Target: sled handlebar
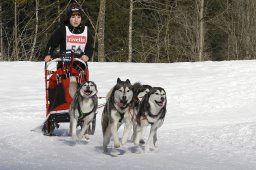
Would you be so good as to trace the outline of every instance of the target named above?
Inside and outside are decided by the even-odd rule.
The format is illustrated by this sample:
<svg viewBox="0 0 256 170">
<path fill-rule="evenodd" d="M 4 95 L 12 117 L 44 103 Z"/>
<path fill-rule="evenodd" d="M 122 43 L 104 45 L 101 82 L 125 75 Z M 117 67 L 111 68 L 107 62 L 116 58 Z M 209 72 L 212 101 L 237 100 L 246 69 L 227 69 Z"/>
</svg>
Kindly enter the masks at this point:
<svg viewBox="0 0 256 170">
<path fill-rule="evenodd" d="M 53 63 L 58 62 L 63 60 L 60 58 L 56 58 L 46 63 L 45 64 L 45 68 L 47 69 L 49 65 L 51 65 Z M 86 69 L 87 66 L 87 62 L 84 61 L 78 58 L 74 58 L 74 61 L 77 61 L 81 63 L 85 66 Z"/>
<path fill-rule="evenodd" d="M 84 61 L 78 58 L 74 58 L 74 61 L 78 61 L 85 65 L 86 66 L 87 66 L 87 62 Z"/>
</svg>

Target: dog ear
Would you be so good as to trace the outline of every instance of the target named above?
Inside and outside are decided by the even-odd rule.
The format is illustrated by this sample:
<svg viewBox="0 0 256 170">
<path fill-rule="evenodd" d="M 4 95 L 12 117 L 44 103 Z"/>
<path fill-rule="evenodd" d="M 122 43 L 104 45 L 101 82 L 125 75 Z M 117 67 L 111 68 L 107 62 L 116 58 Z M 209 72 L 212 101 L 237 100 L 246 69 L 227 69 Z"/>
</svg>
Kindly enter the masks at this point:
<svg viewBox="0 0 256 170">
<path fill-rule="evenodd" d="M 127 83 L 131 84 L 129 79 L 127 79 L 126 82 Z"/>
<path fill-rule="evenodd" d="M 117 81 L 118 84 L 119 82 L 120 84 L 121 80 L 118 76 Z"/>
<path fill-rule="evenodd" d="M 155 93 L 158 89 L 158 87 L 152 87 L 152 88 L 149 92 L 148 94 L 150 95 Z"/>
<path fill-rule="evenodd" d="M 94 86 L 95 86 L 96 92 L 98 92 L 96 83 L 93 81 L 91 81 Z"/>
</svg>

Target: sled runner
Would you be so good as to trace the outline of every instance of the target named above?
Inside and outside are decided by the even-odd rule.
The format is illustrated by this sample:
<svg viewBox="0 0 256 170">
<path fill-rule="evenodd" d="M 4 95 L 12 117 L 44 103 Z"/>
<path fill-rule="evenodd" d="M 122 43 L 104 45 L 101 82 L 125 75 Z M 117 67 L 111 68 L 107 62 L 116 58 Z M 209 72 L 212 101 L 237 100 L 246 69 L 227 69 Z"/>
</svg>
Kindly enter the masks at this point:
<svg viewBox="0 0 256 170">
<path fill-rule="evenodd" d="M 76 78 L 77 88 L 84 82 L 89 80 L 89 75 L 88 64 L 82 60 L 74 57 L 75 55 L 73 51 L 66 51 L 65 53 L 61 54 L 60 58 L 53 59 L 53 60 L 45 64 L 45 79 L 46 101 L 46 119 L 43 125 L 42 132 L 43 130 L 44 135 L 51 136 L 56 128 L 59 128 L 59 123 L 70 122 L 69 109 L 71 103 L 73 99 L 69 91 L 70 76 L 75 76 Z M 95 116 L 93 121 L 92 121 L 89 134 L 93 134 L 95 130 L 96 120 Z M 78 126 L 82 126 L 83 121 L 78 122 Z"/>
</svg>

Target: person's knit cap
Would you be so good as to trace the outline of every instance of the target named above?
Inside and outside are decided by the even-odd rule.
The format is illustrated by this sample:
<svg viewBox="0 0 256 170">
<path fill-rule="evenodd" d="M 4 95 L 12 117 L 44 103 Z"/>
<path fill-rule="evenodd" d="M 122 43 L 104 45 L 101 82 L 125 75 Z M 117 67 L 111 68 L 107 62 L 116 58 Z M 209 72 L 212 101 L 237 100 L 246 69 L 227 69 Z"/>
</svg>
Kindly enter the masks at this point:
<svg viewBox="0 0 256 170">
<path fill-rule="evenodd" d="M 75 2 L 72 2 L 69 6 L 67 10 L 67 16 L 69 19 L 72 15 L 76 14 L 81 15 L 81 11 L 82 13 L 80 5 Z"/>
</svg>

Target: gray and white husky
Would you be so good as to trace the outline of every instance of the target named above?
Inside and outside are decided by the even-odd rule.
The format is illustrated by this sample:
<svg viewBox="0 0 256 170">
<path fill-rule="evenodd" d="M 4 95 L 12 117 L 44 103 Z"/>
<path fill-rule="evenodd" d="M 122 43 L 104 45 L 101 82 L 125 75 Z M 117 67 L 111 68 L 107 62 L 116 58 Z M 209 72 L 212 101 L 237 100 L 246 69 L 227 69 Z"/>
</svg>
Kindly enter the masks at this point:
<svg viewBox="0 0 256 170">
<path fill-rule="evenodd" d="M 75 88 L 74 81 L 74 77 L 71 77 L 70 88 L 69 90 L 72 97 L 73 94 L 73 100 L 70 106 L 69 114 L 70 116 L 70 131 L 72 138 L 76 140 L 80 140 L 84 137 L 86 137 L 87 139 L 86 133 L 92 121 L 95 121 L 96 115 L 96 111 L 98 106 L 97 87 L 95 83 L 91 81 L 87 81 L 80 86 L 76 91 L 74 94 L 74 90 Z M 77 136 L 77 126 L 82 124 L 82 128 L 79 134 Z"/>
<path fill-rule="evenodd" d="M 145 147 L 145 151 L 149 150 L 149 148 L 153 148 L 153 150 L 156 146 L 157 136 L 157 131 L 162 125 L 163 124 L 166 113 L 166 106 L 167 102 L 166 93 L 164 89 L 160 87 L 153 87 L 150 91 L 150 92 L 145 95 L 142 100 L 140 104 L 137 116 L 137 122 L 136 131 L 135 144 L 138 145 L 141 139 L 141 135 L 143 131 L 143 129 L 150 125 L 150 132 Z"/>
<path fill-rule="evenodd" d="M 107 99 L 102 115 L 101 124 L 102 122 L 103 142 L 103 148 L 104 152 L 107 152 L 107 145 L 109 144 L 111 136 L 113 135 L 114 142 L 114 146 L 115 148 L 119 148 L 121 144 L 125 144 L 127 141 L 129 133 L 132 127 L 132 117 L 130 113 L 129 112 L 129 108 L 133 98 L 133 91 L 132 86 L 129 79 L 125 81 L 121 81 L 118 77 L 116 85 L 112 88 L 108 94 Z M 118 135 L 118 131 L 119 127 L 124 123 L 125 125 L 122 140 L 120 145 L 120 143 Z"/>
</svg>

